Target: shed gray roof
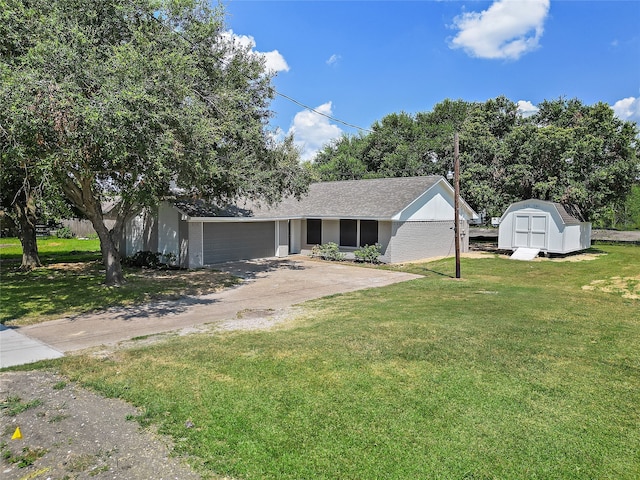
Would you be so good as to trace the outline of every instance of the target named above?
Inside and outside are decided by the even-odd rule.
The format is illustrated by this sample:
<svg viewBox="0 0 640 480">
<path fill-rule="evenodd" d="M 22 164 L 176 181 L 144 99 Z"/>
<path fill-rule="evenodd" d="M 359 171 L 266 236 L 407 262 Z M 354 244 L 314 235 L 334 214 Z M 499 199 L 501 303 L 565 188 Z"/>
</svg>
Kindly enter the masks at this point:
<svg viewBox="0 0 640 480">
<path fill-rule="evenodd" d="M 533 202 L 549 205 L 556 209 L 564 225 L 574 225 L 586 222 L 585 221 L 583 215 L 577 205 L 571 204 L 564 204 L 545 200 L 533 199 L 529 199 L 513 203 L 505 212 L 504 216 L 510 211 L 516 209 L 519 204 L 527 204 Z"/>
<path fill-rule="evenodd" d="M 580 210 L 576 205 L 572 204 L 568 204 L 554 203 L 554 204 L 564 223 L 568 225 L 571 224 L 577 224 L 582 223 L 585 221 Z"/>
<path fill-rule="evenodd" d="M 311 218 L 315 217 L 324 218 L 330 217 L 341 218 L 355 217 L 377 219 L 389 219 L 399 213 L 429 189 L 442 180 L 443 176 L 424 176 L 417 177 L 388 178 L 344 181 L 324 182 L 311 184 L 307 195 L 298 200 L 294 198 L 287 198 L 275 206 L 262 205 L 252 202 L 239 202 L 234 205 L 218 206 L 203 202 L 183 201 L 175 202 L 176 208 L 191 217 L 280 218 L 302 217 Z"/>
</svg>

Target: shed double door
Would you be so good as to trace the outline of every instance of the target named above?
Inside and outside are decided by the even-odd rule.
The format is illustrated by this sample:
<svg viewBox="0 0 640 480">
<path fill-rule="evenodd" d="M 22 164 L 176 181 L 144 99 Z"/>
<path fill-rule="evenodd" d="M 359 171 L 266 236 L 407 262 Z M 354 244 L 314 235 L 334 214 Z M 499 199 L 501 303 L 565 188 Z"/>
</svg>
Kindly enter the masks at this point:
<svg viewBox="0 0 640 480">
<path fill-rule="evenodd" d="M 515 214 L 514 245 L 515 248 L 523 247 L 527 248 L 546 249 L 547 245 L 548 227 L 548 216 L 545 214 Z"/>
</svg>

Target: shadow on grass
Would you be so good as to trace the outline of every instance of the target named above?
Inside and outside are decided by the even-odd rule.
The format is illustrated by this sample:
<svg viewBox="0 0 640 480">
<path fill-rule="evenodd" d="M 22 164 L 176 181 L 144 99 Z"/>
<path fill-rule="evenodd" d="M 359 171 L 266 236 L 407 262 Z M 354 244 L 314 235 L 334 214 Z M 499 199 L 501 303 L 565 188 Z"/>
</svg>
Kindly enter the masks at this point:
<svg viewBox="0 0 640 480">
<path fill-rule="evenodd" d="M 84 263 L 58 263 L 24 273 L 19 268 L 3 269 L 0 293 L 0 323 L 13 322 L 23 325 L 41 322 L 64 316 L 73 320 L 85 314 L 108 311 L 117 318 L 124 319 L 136 317 L 157 317 L 179 314 L 194 305 L 210 304 L 214 301 L 200 296 L 234 286 L 238 280 L 225 273 L 210 271 L 175 271 L 159 272 L 150 270 L 126 269 L 127 283 L 121 287 L 109 287 L 104 284 L 104 269 L 99 261 Z"/>
</svg>

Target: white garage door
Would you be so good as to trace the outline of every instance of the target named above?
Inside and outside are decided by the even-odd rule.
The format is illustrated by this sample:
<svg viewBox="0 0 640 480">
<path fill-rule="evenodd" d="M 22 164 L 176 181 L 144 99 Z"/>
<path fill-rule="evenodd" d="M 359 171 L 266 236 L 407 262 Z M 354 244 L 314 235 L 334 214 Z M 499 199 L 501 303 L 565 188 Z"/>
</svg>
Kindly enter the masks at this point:
<svg viewBox="0 0 640 480">
<path fill-rule="evenodd" d="M 203 227 L 203 259 L 205 264 L 210 264 L 238 260 L 271 257 L 275 255 L 275 222 L 249 222 L 245 223 L 205 223 Z"/>
</svg>

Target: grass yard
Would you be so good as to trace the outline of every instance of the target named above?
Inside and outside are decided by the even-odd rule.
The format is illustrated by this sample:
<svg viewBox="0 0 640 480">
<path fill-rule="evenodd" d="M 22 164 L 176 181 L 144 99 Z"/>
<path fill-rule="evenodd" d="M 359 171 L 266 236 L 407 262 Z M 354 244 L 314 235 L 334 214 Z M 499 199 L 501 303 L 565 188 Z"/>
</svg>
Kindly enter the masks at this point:
<svg viewBox="0 0 640 480">
<path fill-rule="evenodd" d="M 124 268 L 127 284 L 121 287 L 108 287 L 104 285 L 104 268 L 102 264 L 98 240 L 51 238 L 38 238 L 39 255 L 44 267 L 28 272 L 19 271 L 22 252 L 19 240 L 14 238 L 0 238 L 0 324 L 24 325 L 72 314 L 79 314 L 116 306 L 130 305 L 160 298 L 177 298 L 184 295 L 208 293 L 236 283 L 237 279 L 224 273 L 207 270 L 191 271 L 163 271 L 144 269 Z"/>
<path fill-rule="evenodd" d="M 177 451 L 191 456 L 197 468 L 211 478 L 222 475 L 240 479 L 495 479 L 640 479 L 640 246 L 600 246 L 596 260 L 577 262 L 518 262 L 499 257 L 462 260 L 462 281 L 452 280 L 452 259 L 405 267 L 426 277 L 411 282 L 307 302 L 304 317 L 269 332 L 232 332 L 176 338 L 165 343 L 118 352 L 109 358 L 69 357 L 47 364 L 107 395 L 124 398 L 145 410 L 139 421 L 157 423 L 161 432 L 174 437 Z"/>
</svg>

